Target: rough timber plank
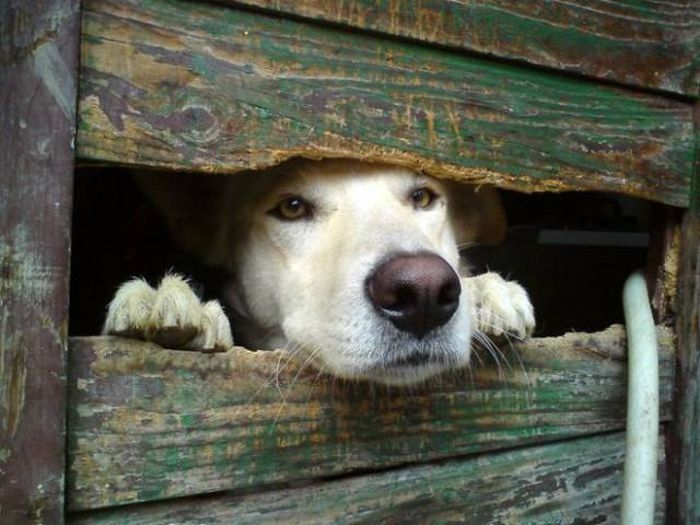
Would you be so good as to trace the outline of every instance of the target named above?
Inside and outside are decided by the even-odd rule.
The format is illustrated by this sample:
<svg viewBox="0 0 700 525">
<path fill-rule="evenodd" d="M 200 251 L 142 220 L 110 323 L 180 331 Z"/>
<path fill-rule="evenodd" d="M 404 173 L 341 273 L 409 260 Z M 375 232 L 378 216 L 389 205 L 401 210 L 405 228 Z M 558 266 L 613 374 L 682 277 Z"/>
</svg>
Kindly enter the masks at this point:
<svg viewBox="0 0 700 525">
<path fill-rule="evenodd" d="M 696 0 L 684 0 L 672 2 L 616 0 L 608 1 L 568 0 L 346 0 L 342 2 L 323 0 L 225 0 L 226 3 L 248 5 L 339 24 L 487 54 L 503 58 L 523 61 L 571 72 L 633 85 L 697 96 L 700 92 L 700 11 Z"/>
<path fill-rule="evenodd" d="M 623 428 L 626 375 L 624 330 L 617 325 L 597 334 L 571 334 L 558 338 L 535 339 L 519 346 L 518 356 L 505 349 L 512 369 L 504 365 L 502 378 L 495 364 L 480 365 L 471 375 L 467 370 L 423 388 L 404 389 L 341 384 L 294 363 L 282 352 L 251 352 L 238 347 L 224 354 L 209 355 L 171 350 L 124 339 L 112 338 L 72 338 L 69 395 L 69 509 L 89 509 L 346 473 L 358 469 L 379 468 Z M 669 416 L 673 347 L 671 330 L 660 328 L 662 415 Z"/>
<path fill-rule="evenodd" d="M 58 524 L 63 522 L 65 434 L 65 358 L 67 339 L 68 283 L 73 166 L 73 140 L 75 131 L 79 26 L 79 2 L 72 0 L 0 1 L 0 524 L 47 523 Z"/>
<path fill-rule="evenodd" d="M 676 401 L 674 415 L 674 433 L 672 463 L 672 471 L 678 476 L 669 483 L 673 491 L 670 509 L 671 523 L 688 525 L 700 523 L 700 102 L 696 107 L 696 159 L 691 208 L 686 212 L 682 226 L 681 259 L 678 286 L 678 319 L 677 323 L 678 343 L 678 376 L 676 380 Z"/>
<path fill-rule="evenodd" d="M 421 168 L 435 175 L 489 182 L 524 191 L 586 189 L 627 193 L 679 206 L 687 205 L 692 155 L 692 106 L 680 102 L 424 47 L 206 4 L 173 0 L 87 0 L 85 4 L 78 153 L 87 160 L 178 169 L 230 172 L 246 168 L 268 166 L 295 155 L 377 159 Z"/>
<path fill-rule="evenodd" d="M 128 523 L 132 525 L 199 524 L 253 524 L 292 523 L 296 524 L 363 523 L 458 523 L 481 524 L 510 523 L 546 524 L 592 524 L 619 523 L 624 437 L 620 432 L 608 435 L 572 440 L 566 442 L 526 448 L 434 465 L 402 468 L 387 472 L 316 484 L 308 487 L 237 496 L 227 495 L 172 501 L 134 507 L 112 509 L 76 517 L 70 521 L 74 525 L 103 525 Z M 664 524 L 664 458 L 661 450 L 657 501 L 656 523 Z"/>
</svg>

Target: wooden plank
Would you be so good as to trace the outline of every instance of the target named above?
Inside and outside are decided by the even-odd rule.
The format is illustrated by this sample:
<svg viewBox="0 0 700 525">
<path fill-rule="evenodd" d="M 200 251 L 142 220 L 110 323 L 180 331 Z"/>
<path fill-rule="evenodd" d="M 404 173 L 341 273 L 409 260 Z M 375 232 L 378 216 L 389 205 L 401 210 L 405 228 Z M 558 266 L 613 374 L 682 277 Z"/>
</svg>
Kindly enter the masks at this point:
<svg viewBox="0 0 700 525">
<path fill-rule="evenodd" d="M 356 384 L 345 385 L 291 361 L 284 352 L 253 352 L 240 348 L 214 355 L 160 349 L 156 346 L 118 338 L 72 338 L 69 389 L 68 501 L 70 510 L 96 508 L 318 477 L 436 459 L 623 428 L 624 424 L 626 373 L 624 329 L 618 325 L 596 334 L 571 334 L 558 338 L 534 339 L 518 346 L 517 354 L 506 348 L 502 349 L 509 362 L 498 367 L 482 352 L 483 365 L 419 388 L 405 389 Z M 673 338 L 670 328 L 660 328 L 662 417 L 669 417 L 672 378 Z"/>
<path fill-rule="evenodd" d="M 65 433 L 65 356 L 67 340 L 68 284 L 73 163 L 73 140 L 75 131 L 79 24 L 79 2 L 75 0 L 40 0 L 36 2 L 10 0 L 0 3 L 0 523 L 63 523 Z"/>
<path fill-rule="evenodd" d="M 85 159 L 135 165 L 222 172 L 269 166 L 294 155 L 379 159 L 422 169 L 435 175 L 496 184 L 524 191 L 593 190 L 621 192 L 679 206 L 687 206 L 692 156 L 692 107 L 685 103 L 424 47 L 216 6 L 178 0 L 86 0 L 85 5 L 78 153 Z"/>
<path fill-rule="evenodd" d="M 680 260 L 681 228 L 681 211 L 675 208 L 665 207 L 661 209 L 657 209 L 654 230 L 652 231 L 650 244 L 647 254 L 646 273 L 650 287 L 651 302 L 653 309 L 656 324 L 672 326 L 676 320 L 677 308 L 678 276 Z"/>
<path fill-rule="evenodd" d="M 341 2 L 325 0 L 224 0 L 229 4 L 248 5 L 346 26 L 379 32 L 535 64 L 622 83 L 694 96 L 700 94 L 700 12 L 696 0 L 682 0 L 674 3 L 653 1 L 530 0 L 526 2 L 515 0 L 348 0 Z"/>
<path fill-rule="evenodd" d="M 242 496 L 222 495 L 208 498 L 188 499 L 97 512 L 75 517 L 69 521 L 75 525 L 102 525 L 127 523 L 133 525 L 197 524 L 249 524 L 298 523 L 310 524 L 349 523 L 460 523 L 483 524 L 507 523 L 550 524 L 588 524 L 619 523 L 625 436 L 621 433 L 610 434 L 431 465 L 404 468 L 382 473 L 316 484 L 304 488 L 272 491 Z M 661 450 L 655 523 L 664 524 L 664 458 Z"/>
<path fill-rule="evenodd" d="M 679 356 L 676 386 L 677 397 L 674 413 L 674 435 L 671 460 L 672 470 L 677 475 L 671 481 L 673 496 L 669 510 L 671 522 L 687 525 L 700 523 L 700 103 L 696 107 L 696 160 L 693 190 L 692 208 L 685 214 L 682 230 L 681 259 L 678 287 L 678 300 L 679 308 L 677 326 Z"/>
</svg>

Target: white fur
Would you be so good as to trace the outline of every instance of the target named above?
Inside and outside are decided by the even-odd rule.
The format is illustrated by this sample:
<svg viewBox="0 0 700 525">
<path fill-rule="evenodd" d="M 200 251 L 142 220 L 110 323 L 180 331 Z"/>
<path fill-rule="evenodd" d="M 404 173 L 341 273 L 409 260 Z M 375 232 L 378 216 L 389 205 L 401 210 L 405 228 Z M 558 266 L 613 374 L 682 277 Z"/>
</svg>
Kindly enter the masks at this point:
<svg viewBox="0 0 700 525">
<path fill-rule="evenodd" d="M 494 334 L 509 333 L 522 338 L 530 334 L 534 326 L 533 310 L 526 292 L 518 285 L 491 273 L 476 277 L 463 277 L 459 308 L 447 323 L 419 339 L 399 330 L 376 312 L 366 296 L 365 281 L 374 268 L 391 253 L 430 251 L 444 258 L 456 271 L 460 266 L 456 238 L 448 211 L 449 191 L 444 183 L 406 169 L 349 162 L 306 163 L 249 195 L 245 205 L 235 205 L 238 189 L 230 183 L 225 201 L 234 209 L 246 211 L 244 219 L 231 212 L 231 220 L 215 238 L 226 239 L 218 262 L 230 271 L 233 279 L 226 290 L 228 302 L 234 308 L 234 320 L 247 325 L 246 345 L 258 348 L 288 347 L 300 350 L 312 364 L 339 377 L 360 378 L 394 384 L 415 382 L 468 363 L 471 339 L 475 329 Z M 202 305 L 182 279 L 168 275 L 156 292 L 141 280 L 123 284 L 110 306 L 104 332 L 125 334 L 159 342 L 179 342 L 171 333 L 179 327 L 184 334 L 178 346 L 190 348 L 223 348 L 232 344 L 228 323 L 218 304 Z M 280 200 L 289 195 L 300 196 L 314 204 L 313 218 L 284 222 L 268 213 Z M 438 200 L 426 209 L 416 208 L 409 197 L 414 189 L 426 186 L 438 193 Z M 419 366 L 395 365 L 400 360 L 420 351 L 435 356 L 430 364 Z"/>
</svg>

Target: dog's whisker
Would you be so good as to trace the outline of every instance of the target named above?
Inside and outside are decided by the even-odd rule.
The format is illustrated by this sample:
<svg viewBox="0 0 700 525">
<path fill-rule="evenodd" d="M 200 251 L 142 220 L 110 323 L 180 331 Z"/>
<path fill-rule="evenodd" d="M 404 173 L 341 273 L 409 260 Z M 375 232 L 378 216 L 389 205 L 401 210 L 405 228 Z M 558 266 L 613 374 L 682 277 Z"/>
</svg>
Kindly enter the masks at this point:
<svg viewBox="0 0 700 525">
<path fill-rule="evenodd" d="M 296 374 L 288 386 L 288 390 L 292 389 L 295 385 L 300 376 L 307 366 L 313 362 L 313 360 L 316 356 L 322 349 L 321 347 L 314 347 L 308 355 L 305 361 L 301 365 L 298 370 Z"/>
<path fill-rule="evenodd" d="M 315 388 L 318 383 L 320 378 L 325 375 L 325 367 L 320 365 L 317 369 L 317 373 L 313 381 L 308 389 L 305 405 L 308 407 L 311 401 Z"/>
<path fill-rule="evenodd" d="M 301 353 L 302 347 L 300 344 L 293 341 L 288 341 L 285 345 L 285 353 L 287 358 L 282 365 L 278 367 L 277 374 L 277 380 L 279 383 L 279 375 L 285 371 L 290 364 L 296 361 L 297 355 Z"/>
<path fill-rule="evenodd" d="M 484 367 L 484 362 L 480 353 L 479 352 L 480 348 L 474 345 L 475 341 L 473 341 L 471 346 L 471 350 L 472 354 L 476 359 L 480 367 Z"/>
<path fill-rule="evenodd" d="M 510 326 L 511 323 L 506 320 L 505 318 L 494 312 L 489 312 L 489 319 L 487 320 L 482 319 L 481 324 L 486 327 L 495 329 L 498 328 L 500 332 L 517 340 L 523 340 L 523 338 L 516 333 L 505 329 L 506 326 Z M 501 322 L 497 324 L 491 320 L 493 319 Z"/>
<path fill-rule="evenodd" d="M 473 370 L 471 365 L 470 363 L 465 367 L 467 375 L 469 379 L 469 382 L 471 389 L 475 389 L 475 380 Z"/>
<path fill-rule="evenodd" d="M 279 394 L 282 398 L 282 393 L 279 382 L 279 364 L 284 357 L 286 352 L 282 350 L 283 351 L 279 351 L 279 358 L 275 370 L 270 373 L 265 379 L 261 381 L 260 385 L 256 391 L 252 395 L 249 399 L 249 403 L 252 403 L 258 396 L 262 391 L 269 387 L 274 383 Z"/>
<path fill-rule="evenodd" d="M 283 393 L 280 387 L 280 394 L 282 402 L 276 413 L 270 428 L 270 433 L 275 427 L 283 409 L 288 405 L 288 397 L 295 385 L 297 380 L 304 369 L 311 361 L 320 348 L 317 348 L 310 352 L 307 358 L 299 368 L 296 374 L 287 386 L 286 392 Z M 291 347 L 295 351 L 290 353 L 290 357 L 285 364 L 283 370 L 294 358 L 294 353 L 298 353 L 302 346 L 293 343 Z M 307 403 L 308 405 L 308 398 Z"/>
<path fill-rule="evenodd" d="M 503 380 L 504 376 L 498 350 L 495 344 L 482 332 L 476 331 L 474 334 L 474 339 L 481 344 L 484 349 L 491 355 L 497 368 L 499 380 Z"/>
<path fill-rule="evenodd" d="M 405 169 L 338 159 L 323 161 L 297 160 L 263 173 L 236 187 L 230 177 L 215 187 L 178 177 L 177 182 L 145 176 L 139 183 L 148 192 L 180 245 L 228 272 L 228 282 L 216 295 L 225 298 L 236 338 L 247 336 L 251 349 L 279 349 L 279 355 L 269 356 L 252 399 L 262 395 L 278 400 L 269 415 L 273 432 L 281 411 L 291 403 L 309 402 L 319 382 L 334 395 L 337 380 L 341 392 L 414 396 L 429 387 L 439 389 L 464 374 L 455 370 L 465 364 L 474 384 L 473 369 L 467 363 L 470 350 L 474 361 L 498 370 L 500 379 L 513 371 L 508 348 L 499 346 L 486 334 L 505 335 L 507 341 L 533 329 L 532 308 L 524 289 L 494 273 L 475 275 L 458 252 L 477 246 L 473 240 L 502 228 L 503 211 L 496 189 L 462 187 Z M 140 329 L 143 315 L 162 314 L 161 325 L 173 316 L 181 320 L 177 331 L 213 332 L 224 342 L 223 306 L 214 301 L 205 304 L 189 280 L 170 271 L 156 287 L 137 281 L 123 284 L 110 305 L 104 333 L 120 334 Z M 456 212 L 484 210 L 484 216 L 466 225 Z M 470 325 L 470 305 L 480 305 L 473 317 L 484 322 Z M 394 197 L 411 206 L 386 206 Z M 334 378 L 323 382 L 324 372 Z M 441 296 L 440 305 L 431 298 Z M 442 241 L 452 239 L 450 247 Z"/>
<path fill-rule="evenodd" d="M 532 405 L 534 393 L 534 385 L 530 381 L 530 379 L 520 353 L 511 340 L 507 335 L 506 340 L 511 350 L 518 362 L 520 370 L 521 370 L 525 384 L 525 392 L 526 402 L 528 406 Z"/>
<path fill-rule="evenodd" d="M 293 355 L 298 352 L 298 345 L 292 342 L 287 342 L 283 348 L 279 349 L 279 357 L 276 365 L 274 369 L 270 374 L 261 384 L 257 391 L 253 394 L 252 399 L 255 399 L 262 390 L 274 384 L 277 391 L 280 397 L 284 402 L 285 395 L 281 387 L 280 380 L 280 375 L 295 356 Z M 282 363 L 286 356 L 286 360 L 284 366 Z"/>
</svg>

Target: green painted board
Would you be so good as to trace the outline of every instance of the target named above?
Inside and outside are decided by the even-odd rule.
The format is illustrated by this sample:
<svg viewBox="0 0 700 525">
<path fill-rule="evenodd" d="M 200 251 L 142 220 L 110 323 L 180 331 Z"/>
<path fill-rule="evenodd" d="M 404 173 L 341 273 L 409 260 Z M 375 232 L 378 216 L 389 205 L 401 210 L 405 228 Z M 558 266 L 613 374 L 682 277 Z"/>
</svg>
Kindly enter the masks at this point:
<svg viewBox="0 0 700 525">
<path fill-rule="evenodd" d="M 622 475 L 625 441 L 623 433 L 615 433 L 422 466 L 413 466 L 376 474 L 364 475 L 328 482 L 321 482 L 304 488 L 268 491 L 241 496 L 226 495 L 170 501 L 78 515 L 68 520 L 74 525 L 100 525 L 231 524 L 339 524 L 343 523 L 390 524 L 442 523 L 491 524 L 618 524 L 620 519 Z M 655 524 L 664 524 L 665 492 L 664 452 L 662 443 L 657 491 Z"/>
<path fill-rule="evenodd" d="M 692 106 L 687 103 L 413 44 L 209 4 L 172 0 L 87 0 L 84 4 L 82 63 L 77 150 L 83 160 L 175 169 L 227 172 L 272 165 L 294 155 L 347 157 L 398 163 L 424 170 L 434 175 L 495 184 L 524 191 L 595 190 L 621 192 L 677 206 L 687 206 L 692 158 Z"/>
<path fill-rule="evenodd" d="M 668 511 L 672 521 L 683 525 L 700 523 L 700 103 L 696 107 L 696 161 L 693 185 L 694 189 L 691 209 L 686 212 L 682 225 L 681 257 L 679 267 L 678 305 L 679 312 L 676 329 L 678 336 L 678 372 L 675 398 L 673 454 L 670 458 L 674 477 L 668 481 L 673 495 Z"/>
<path fill-rule="evenodd" d="M 0 524 L 22 525 L 47 523 L 61 525 L 64 515 L 66 361 L 68 332 L 68 294 L 71 236 L 71 213 L 73 182 L 80 15 L 80 0 L 5 0 L 0 3 Z"/>
<path fill-rule="evenodd" d="M 531 340 L 517 346 L 517 353 L 505 346 L 502 350 L 507 361 L 498 367 L 484 351 L 471 370 L 464 370 L 421 387 L 409 389 L 379 387 L 366 384 L 345 384 L 294 363 L 285 352 L 252 352 L 238 347 L 220 355 L 170 350 L 126 339 L 100 337 L 71 339 L 69 388 L 68 503 L 70 510 L 90 509 L 322 477 L 440 459 L 614 430 L 624 427 L 626 374 L 624 329 L 616 325 L 602 332 Z M 671 406 L 673 338 L 671 330 L 660 328 L 662 418 L 669 419 Z"/>
<path fill-rule="evenodd" d="M 661 2 L 654 0 L 613 0 L 609 1 L 567 0 L 346 0 L 224 0 L 232 4 L 243 4 L 320 21 L 414 39 L 419 41 L 462 49 L 632 85 L 694 96 L 700 95 L 700 8 L 696 0 Z"/>
</svg>

